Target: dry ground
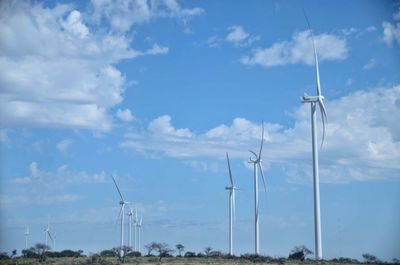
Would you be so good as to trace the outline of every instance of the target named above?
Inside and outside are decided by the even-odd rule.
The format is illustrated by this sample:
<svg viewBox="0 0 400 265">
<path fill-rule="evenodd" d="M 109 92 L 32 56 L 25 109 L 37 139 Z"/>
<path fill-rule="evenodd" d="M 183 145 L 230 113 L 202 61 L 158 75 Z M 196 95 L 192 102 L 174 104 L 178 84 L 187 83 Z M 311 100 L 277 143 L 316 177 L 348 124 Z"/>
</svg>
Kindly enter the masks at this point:
<svg viewBox="0 0 400 265">
<path fill-rule="evenodd" d="M 268 262 L 270 263 L 262 262 L 257 262 L 255 263 L 249 260 L 237 259 L 209 258 L 162 258 L 161 263 L 157 257 L 140 257 L 138 258 L 126 258 L 123 264 L 128 265 L 137 265 L 141 264 L 148 265 L 176 264 L 181 265 L 226 265 L 253 264 L 284 265 L 344 265 L 347 263 L 339 263 L 324 261 L 317 262 L 313 261 L 285 261 L 280 263 Z M 34 259 L 24 259 L 4 260 L 0 260 L 0 264 L 9 265 L 75 265 L 114 265 L 121 264 L 117 258 L 102 258 L 98 260 L 91 260 L 91 258 L 82 258 L 48 258 L 45 262 L 41 263 Z M 376 265 L 370 263 L 367 265 Z"/>
</svg>

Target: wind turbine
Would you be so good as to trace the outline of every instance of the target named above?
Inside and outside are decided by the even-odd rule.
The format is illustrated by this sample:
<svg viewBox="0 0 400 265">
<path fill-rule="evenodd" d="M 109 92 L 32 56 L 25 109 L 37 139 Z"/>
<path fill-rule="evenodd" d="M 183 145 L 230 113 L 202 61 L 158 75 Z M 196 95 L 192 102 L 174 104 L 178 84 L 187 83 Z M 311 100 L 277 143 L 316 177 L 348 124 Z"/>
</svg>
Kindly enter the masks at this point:
<svg viewBox="0 0 400 265">
<path fill-rule="evenodd" d="M 135 206 L 135 212 L 134 227 L 134 249 L 136 252 L 138 248 L 137 245 L 137 232 L 138 228 L 137 230 L 138 220 L 137 209 Z"/>
<path fill-rule="evenodd" d="M 49 220 L 47 226 L 44 230 L 45 238 L 45 244 L 47 247 L 48 243 L 48 238 L 49 236 L 51 240 L 54 244 L 54 239 L 52 237 L 50 233 L 50 229 Z"/>
<path fill-rule="evenodd" d="M 28 243 L 29 231 L 29 227 L 28 225 L 25 234 L 24 232 L 25 238 L 25 249 L 28 249 Z"/>
<path fill-rule="evenodd" d="M 138 231 L 137 236 L 138 237 L 137 244 L 137 249 L 136 251 L 140 252 L 140 239 L 141 233 L 142 221 L 142 217 L 141 215 L 140 219 L 137 224 L 137 229 L 138 227 L 137 233 Z"/>
<path fill-rule="evenodd" d="M 327 120 L 327 115 L 325 107 L 323 102 L 324 98 L 321 93 L 319 71 L 318 59 L 317 52 L 314 39 L 313 32 L 306 14 L 304 14 L 310 31 L 312 39 L 315 63 L 316 73 L 316 80 L 317 96 L 310 96 L 305 93 L 301 99 L 302 103 L 310 103 L 311 107 L 311 120 L 312 142 L 313 173 L 314 193 L 314 211 L 315 233 L 315 256 L 317 260 L 322 259 L 321 227 L 320 206 L 319 176 L 318 148 L 317 143 L 317 127 L 316 112 L 317 104 L 320 110 L 323 126 L 323 134 L 322 138 L 321 147 L 322 148 L 325 137 L 326 126 Z"/>
<path fill-rule="evenodd" d="M 132 249 L 132 223 L 133 211 L 131 207 L 130 210 L 128 214 L 129 220 L 129 247 Z"/>
<path fill-rule="evenodd" d="M 124 210 L 125 204 L 130 203 L 125 201 L 119 188 L 115 180 L 114 176 L 112 176 L 113 181 L 118 192 L 120 196 L 121 200 L 119 203 L 121 206 L 120 210 L 119 215 L 121 218 L 121 224 L 120 247 L 120 258 L 122 258 L 124 254 L 123 248 L 124 238 Z"/>
<path fill-rule="evenodd" d="M 266 186 L 265 179 L 262 168 L 261 161 L 262 150 L 264 139 L 264 125 L 262 122 L 262 133 L 260 149 L 258 154 L 251 150 L 249 150 L 252 154 L 248 161 L 249 163 L 253 163 L 254 167 L 254 199 L 255 221 L 255 255 L 259 255 L 259 210 L 258 189 L 258 168 L 261 174 L 264 186 L 264 191 L 266 191 Z"/>
<path fill-rule="evenodd" d="M 233 252 L 233 218 L 235 214 L 235 191 L 237 188 L 235 187 L 233 178 L 231 170 L 229 156 L 227 152 L 226 151 L 226 155 L 228 166 L 229 174 L 231 186 L 224 188 L 229 191 L 229 253 L 232 257 L 234 255 Z"/>
</svg>

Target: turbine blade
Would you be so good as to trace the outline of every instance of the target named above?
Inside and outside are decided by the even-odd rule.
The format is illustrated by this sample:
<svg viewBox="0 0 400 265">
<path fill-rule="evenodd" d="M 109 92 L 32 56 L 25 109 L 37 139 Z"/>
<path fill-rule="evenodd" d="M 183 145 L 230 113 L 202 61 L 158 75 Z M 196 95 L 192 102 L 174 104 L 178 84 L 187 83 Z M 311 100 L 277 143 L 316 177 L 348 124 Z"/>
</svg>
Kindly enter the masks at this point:
<svg viewBox="0 0 400 265">
<path fill-rule="evenodd" d="M 250 150 L 248 151 L 251 152 L 253 154 L 254 154 L 255 157 L 258 158 L 258 156 L 254 151 Z"/>
<path fill-rule="evenodd" d="M 311 33 L 312 42 L 313 46 L 314 56 L 316 71 L 316 76 L 317 94 L 319 96 L 321 96 L 320 80 L 319 71 L 318 57 L 316 48 L 315 43 L 313 32 L 312 28 L 311 27 L 310 23 L 306 14 L 303 10 L 306 21 L 307 21 L 308 27 Z"/>
<path fill-rule="evenodd" d="M 47 231 L 48 235 L 50 238 L 53 243 L 54 241 L 49 231 Z"/>
<path fill-rule="evenodd" d="M 123 209 L 123 205 L 122 204 L 118 215 L 117 216 L 116 221 L 115 219 L 115 223 L 116 225 L 121 217 Z"/>
<path fill-rule="evenodd" d="M 324 142 L 328 120 L 327 116 L 326 109 L 323 102 L 321 98 L 318 99 L 318 100 L 320 112 L 321 112 L 321 116 L 323 125 L 323 133 L 322 140 L 320 148 L 322 148 Z"/>
<path fill-rule="evenodd" d="M 228 152 L 226 152 L 227 164 L 228 162 L 229 175 L 232 188 L 234 186 L 234 182 L 231 170 L 230 162 Z"/>
<path fill-rule="evenodd" d="M 265 193 L 266 191 L 266 183 L 265 178 L 262 167 L 261 162 L 259 163 L 258 164 L 262 178 L 264 189 Z"/>
<path fill-rule="evenodd" d="M 113 181 L 120 196 L 122 201 L 124 201 L 124 199 L 120 190 L 115 180 L 114 176 L 112 176 Z"/>
<path fill-rule="evenodd" d="M 264 124 L 262 121 L 262 131 L 261 144 L 258 158 L 261 159 L 261 155 L 263 146 L 264 138 Z"/>
</svg>

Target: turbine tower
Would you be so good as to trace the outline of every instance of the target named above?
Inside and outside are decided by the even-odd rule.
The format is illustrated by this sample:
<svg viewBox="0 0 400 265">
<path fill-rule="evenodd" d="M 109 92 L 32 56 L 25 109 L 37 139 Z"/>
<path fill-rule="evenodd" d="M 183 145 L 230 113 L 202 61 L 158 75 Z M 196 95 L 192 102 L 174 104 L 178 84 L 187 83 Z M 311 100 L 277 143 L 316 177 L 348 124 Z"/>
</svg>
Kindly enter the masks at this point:
<svg viewBox="0 0 400 265">
<path fill-rule="evenodd" d="M 310 96 L 305 93 L 301 99 L 302 103 L 310 103 L 311 107 L 311 122 L 312 144 L 313 171 L 314 201 L 314 211 L 315 233 L 315 258 L 318 260 L 322 259 L 321 227 L 320 206 L 319 176 L 318 146 L 317 145 L 317 125 L 316 114 L 317 104 L 320 110 L 323 126 L 323 134 L 322 138 L 321 147 L 322 148 L 325 137 L 326 126 L 327 120 L 327 115 L 325 107 L 323 102 L 324 98 L 321 93 L 318 60 L 313 33 L 308 18 L 304 13 L 311 34 L 313 46 L 314 57 L 315 61 L 316 75 L 316 80 L 317 96 Z"/>
<path fill-rule="evenodd" d="M 142 216 L 141 216 L 139 221 L 137 223 L 137 229 L 138 227 L 137 234 L 137 250 L 135 251 L 141 252 L 140 249 L 140 238 L 141 234 L 142 220 Z"/>
<path fill-rule="evenodd" d="M 229 191 L 229 253 L 232 257 L 234 255 L 233 250 L 233 220 L 235 213 L 235 191 L 237 188 L 235 187 L 233 178 L 231 170 L 229 156 L 227 152 L 226 151 L 226 155 L 228 166 L 229 174 L 231 186 L 224 188 Z"/>
<path fill-rule="evenodd" d="M 130 210 L 128 214 L 129 220 L 129 246 L 132 250 L 133 249 L 132 246 L 132 223 L 133 211 L 131 207 Z"/>
<path fill-rule="evenodd" d="M 29 231 L 29 227 L 28 225 L 25 234 L 24 232 L 25 238 L 25 249 L 28 249 L 28 243 Z"/>
<path fill-rule="evenodd" d="M 134 250 L 137 251 L 138 251 L 137 242 L 137 235 L 138 233 L 137 234 L 138 227 L 137 229 L 138 221 L 137 209 L 135 206 L 135 212 L 134 227 Z"/>
<path fill-rule="evenodd" d="M 121 200 L 119 203 L 121 206 L 120 210 L 119 215 L 121 218 L 121 223 L 120 246 L 120 258 L 122 258 L 124 254 L 123 248 L 124 240 L 124 210 L 125 204 L 129 203 L 125 201 L 119 188 L 115 180 L 114 176 L 112 176 L 113 181 L 118 192 L 120 196 Z"/>
<path fill-rule="evenodd" d="M 258 188 L 258 168 L 260 172 L 262 177 L 264 187 L 264 191 L 266 191 L 265 177 L 264 176 L 262 168 L 261 161 L 262 150 L 264 138 L 264 125 L 262 122 L 262 133 L 260 149 L 258 154 L 251 150 L 250 151 L 252 154 L 248 161 L 249 163 L 253 163 L 254 167 L 254 200 L 255 222 L 255 255 L 259 255 L 259 209 Z"/>
</svg>

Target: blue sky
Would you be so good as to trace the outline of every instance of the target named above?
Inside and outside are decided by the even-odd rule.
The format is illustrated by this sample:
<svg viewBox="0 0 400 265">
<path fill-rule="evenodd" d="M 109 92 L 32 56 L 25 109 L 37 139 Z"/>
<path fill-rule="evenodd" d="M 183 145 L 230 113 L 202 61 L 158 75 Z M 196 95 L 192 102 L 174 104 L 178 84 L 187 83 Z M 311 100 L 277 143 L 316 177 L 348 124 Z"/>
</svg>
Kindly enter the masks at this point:
<svg viewBox="0 0 400 265">
<path fill-rule="evenodd" d="M 233 173 L 238 186 L 234 249 L 236 254 L 253 252 L 253 217 L 252 168 L 247 162 L 250 149 L 257 149 L 263 120 L 266 128 L 263 158 L 267 182 L 267 193 L 260 193 L 260 252 L 272 256 L 286 256 L 294 246 L 303 244 L 314 250 L 310 117 L 309 106 L 301 104 L 300 99 L 304 92 L 315 95 L 315 78 L 311 39 L 303 13 L 305 9 L 313 27 L 320 61 L 321 84 L 329 119 L 325 145 L 320 152 L 322 234 L 324 258 L 344 256 L 361 259 L 362 254 L 368 252 L 387 260 L 400 257 L 400 125 L 400 2 L 385 1 L 184 1 L 166 0 L 106 1 L 94 0 L 89 2 L 50 1 L 40 2 L 9 1 L 0 3 L 0 142 L 0 249 L 6 251 L 24 248 L 26 225 L 30 227 L 30 244 L 44 241 L 43 231 L 49 218 L 52 232 L 57 232 L 57 249 L 82 249 L 88 253 L 117 246 L 119 241 L 117 219 L 119 198 L 110 178 L 114 173 L 127 200 L 134 202 L 143 218 L 142 245 L 154 241 L 185 245 L 187 251 L 201 251 L 208 246 L 228 252 L 228 196 L 225 186 L 229 184 L 225 155 L 226 150 L 230 154 Z"/>
</svg>

